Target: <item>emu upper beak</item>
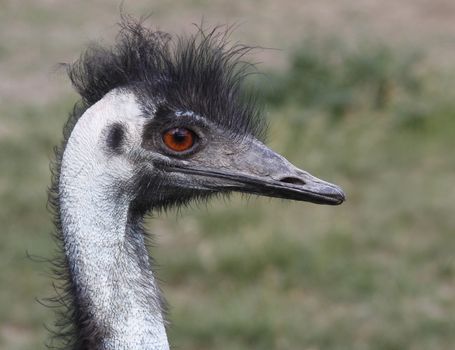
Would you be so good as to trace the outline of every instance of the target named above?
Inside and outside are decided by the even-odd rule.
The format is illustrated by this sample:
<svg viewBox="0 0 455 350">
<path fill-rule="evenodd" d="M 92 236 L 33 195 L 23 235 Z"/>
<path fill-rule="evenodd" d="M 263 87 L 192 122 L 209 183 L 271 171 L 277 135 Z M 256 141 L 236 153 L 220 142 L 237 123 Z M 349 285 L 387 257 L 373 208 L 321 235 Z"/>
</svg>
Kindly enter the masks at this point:
<svg viewBox="0 0 455 350">
<path fill-rule="evenodd" d="M 260 142 L 255 140 L 240 152 L 224 151 L 222 156 L 223 164 L 216 164 L 215 160 L 199 161 L 195 164 L 178 165 L 169 170 L 210 178 L 211 181 L 203 181 L 208 189 L 222 191 L 233 191 L 310 202 L 318 204 L 339 205 L 345 200 L 345 196 L 340 187 L 317 178 L 293 165 L 283 157 L 270 149 Z M 220 157 L 212 157 L 215 159 Z"/>
</svg>

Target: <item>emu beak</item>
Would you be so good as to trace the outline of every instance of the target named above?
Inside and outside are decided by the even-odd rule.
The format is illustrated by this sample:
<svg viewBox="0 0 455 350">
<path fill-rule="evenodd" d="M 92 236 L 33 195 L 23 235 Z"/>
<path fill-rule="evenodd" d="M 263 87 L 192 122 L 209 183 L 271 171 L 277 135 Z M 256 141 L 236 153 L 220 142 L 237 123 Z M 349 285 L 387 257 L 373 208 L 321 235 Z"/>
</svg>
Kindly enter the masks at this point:
<svg viewBox="0 0 455 350">
<path fill-rule="evenodd" d="M 211 190 L 222 191 L 235 191 L 273 197 L 310 202 L 318 204 L 339 205 L 345 200 L 345 195 L 340 187 L 317 178 L 293 165 L 283 157 L 270 149 L 255 139 L 239 152 L 225 151 L 221 156 L 223 160 L 222 164 L 216 164 L 216 159 L 220 157 L 214 156 L 212 162 L 199 160 L 196 164 L 180 165 L 170 170 L 205 177 L 205 187 Z"/>
</svg>

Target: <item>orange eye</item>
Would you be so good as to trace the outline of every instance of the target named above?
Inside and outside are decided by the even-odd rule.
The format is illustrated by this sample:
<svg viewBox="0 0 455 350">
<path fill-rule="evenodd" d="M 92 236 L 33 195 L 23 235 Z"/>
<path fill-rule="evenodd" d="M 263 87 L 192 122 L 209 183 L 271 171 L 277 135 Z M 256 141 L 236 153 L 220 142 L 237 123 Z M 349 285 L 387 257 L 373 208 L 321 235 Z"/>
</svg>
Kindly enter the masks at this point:
<svg viewBox="0 0 455 350">
<path fill-rule="evenodd" d="M 184 128 L 172 128 L 163 133 L 163 141 L 165 145 L 173 151 L 178 152 L 183 152 L 189 150 L 193 146 L 195 142 L 196 136 L 191 130 Z"/>
</svg>

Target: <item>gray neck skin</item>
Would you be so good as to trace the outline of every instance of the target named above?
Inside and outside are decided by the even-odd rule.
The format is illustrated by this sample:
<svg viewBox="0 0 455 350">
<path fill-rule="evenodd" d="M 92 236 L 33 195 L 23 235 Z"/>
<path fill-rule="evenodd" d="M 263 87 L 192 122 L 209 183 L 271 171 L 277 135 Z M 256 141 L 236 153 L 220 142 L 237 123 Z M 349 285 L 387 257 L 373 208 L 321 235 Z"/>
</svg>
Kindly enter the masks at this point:
<svg viewBox="0 0 455 350">
<path fill-rule="evenodd" d="M 149 258 L 141 232 L 130 222 L 128 213 L 132 195 L 121 186 L 130 182 L 134 173 L 133 165 L 124 157 L 113 154 L 106 149 L 105 140 L 107 127 L 116 122 L 128 126 L 126 143 L 131 147 L 140 147 L 131 135 L 140 135 L 143 119 L 137 103 L 133 95 L 113 91 L 87 110 L 74 127 L 64 152 L 61 171 L 59 193 L 65 252 L 68 258 L 73 284 L 77 289 L 76 303 L 90 321 L 85 327 L 90 348 L 111 350 L 124 349 L 169 349 L 160 302 L 159 290 L 150 268 Z"/>
</svg>

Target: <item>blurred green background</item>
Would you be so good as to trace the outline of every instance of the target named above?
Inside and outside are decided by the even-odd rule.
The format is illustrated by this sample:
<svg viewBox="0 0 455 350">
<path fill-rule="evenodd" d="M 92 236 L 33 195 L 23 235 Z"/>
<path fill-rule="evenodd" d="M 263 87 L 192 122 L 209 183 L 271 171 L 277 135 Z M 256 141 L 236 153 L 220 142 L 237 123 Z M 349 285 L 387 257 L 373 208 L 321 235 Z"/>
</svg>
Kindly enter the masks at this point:
<svg viewBox="0 0 455 350">
<path fill-rule="evenodd" d="M 239 23 L 232 40 L 274 49 L 256 50 L 250 58 L 266 74 L 253 77 L 252 82 L 263 96 L 270 122 L 269 145 L 315 175 L 343 186 L 349 200 L 340 207 L 325 207 L 253 197 L 246 201 L 240 196 L 233 196 L 231 201 L 214 201 L 209 205 L 175 212 L 149 220 L 149 230 L 154 234 L 156 246 L 152 251 L 170 308 L 170 340 L 176 349 L 351 349 L 395 350 L 455 349 L 455 94 L 455 3 L 450 0 L 420 1 L 411 0 L 229 1 L 140 1 L 124 1 L 124 10 L 136 16 L 152 13 L 151 24 L 171 33 L 194 30 L 190 23 Z M 59 142 L 64 121 L 77 97 L 57 63 L 74 61 L 92 39 L 109 44 L 116 34 L 120 2 L 114 1 L 0 0 L 0 245 L 0 349 L 42 349 L 48 336 L 44 324 L 52 325 L 54 314 L 34 299 L 53 295 L 48 265 L 30 260 L 26 253 L 49 258 L 54 252 L 51 218 L 46 209 L 46 189 L 50 182 L 49 167 L 53 146 Z"/>
</svg>

